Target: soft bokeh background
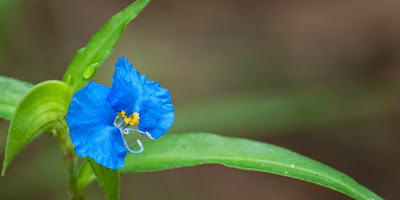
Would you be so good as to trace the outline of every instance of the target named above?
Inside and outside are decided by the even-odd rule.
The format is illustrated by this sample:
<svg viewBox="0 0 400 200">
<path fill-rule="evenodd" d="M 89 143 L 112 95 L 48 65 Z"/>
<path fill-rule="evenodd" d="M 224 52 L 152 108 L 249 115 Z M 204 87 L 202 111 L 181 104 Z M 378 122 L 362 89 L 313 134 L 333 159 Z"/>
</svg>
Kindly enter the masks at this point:
<svg viewBox="0 0 400 200">
<path fill-rule="evenodd" d="M 112 54 L 98 71 L 93 80 L 110 86 L 114 69 L 113 64 L 119 56 L 126 56 L 140 72 L 170 90 L 176 110 L 176 121 L 169 134 L 187 132 L 208 131 L 223 135 L 248 138 L 278 145 L 320 161 L 349 175 L 365 186 L 387 199 L 400 199 L 400 192 L 398 188 L 400 156 L 400 107 L 399 103 L 400 63 L 400 2 L 395 0 L 302 1 L 290 0 L 278 1 L 200 0 L 153 0 L 137 19 L 129 24 L 120 42 Z M 123 0 L 0 0 L 0 75 L 21 79 L 35 84 L 48 79 L 61 79 L 76 50 L 84 46 L 92 35 L 113 15 L 133 1 Z M 159 172 L 122 175 L 121 199 L 268 199 L 350 199 L 345 196 L 325 188 L 301 181 L 264 173 L 237 170 L 215 165 L 205 165 L 196 167 L 177 169 Z M 0 199 L 68 199 L 68 175 L 55 140 L 45 133 L 25 148 L 10 166 L 6 175 L 0 179 Z M 0 155 L 2 161 L 9 122 L 0 119 Z M 93 183 L 87 188 L 86 199 L 105 199 L 97 184 Z"/>
</svg>

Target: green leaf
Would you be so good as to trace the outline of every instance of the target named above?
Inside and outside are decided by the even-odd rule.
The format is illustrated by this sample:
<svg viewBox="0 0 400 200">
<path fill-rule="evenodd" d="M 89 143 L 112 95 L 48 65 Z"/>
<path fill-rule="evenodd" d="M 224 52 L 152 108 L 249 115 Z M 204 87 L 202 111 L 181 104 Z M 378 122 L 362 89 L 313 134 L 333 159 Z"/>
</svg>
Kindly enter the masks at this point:
<svg viewBox="0 0 400 200">
<path fill-rule="evenodd" d="M 151 0 L 137 0 L 122 11 L 112 17 L 92 38 L 88 43 L 87 46 L 77 51 L 77 52 L 70 64 L 64 76 L 63 81 L 67 82 L 72 88 L 72 93 L 74 93 L 87 83 L 94 75 L 97 69 L 101 64 L 110 54 L 118 42 L 127 24 L 139 14 L 150 1 Z"/>
<path fill-rule="evenodd" d="M 18 104 L 23 97 L 29 89 L 33 87 L 33 85 L 32 84 L 8 77 L 0 76 L 0 118 L 3 118 L 7 120 L 11 120 L 12 117 Z"/>
<path fill-rule="evenodd" d="M 97 179 L 96 178 L 96 177 L 94 173 L 93 173 L 89 164 L 86 160 L 81 166 L 79 169 L 78 184 L 77 183 L 79 192 L 80 191 L 84 191 L 84 190 L 88 184 Z"/>
<path fill-rule="evenodd" d="M 173 135 L 165 136 L 155 141 L 146 140 L 143 143 L 145 149 L 143 153 L 138 155 L 128 154 L 125 160 L 126 163 L 124 168 L 120 169 L 120 173 L 125 173 L 155 171 L 210 163 L 221 164 L 226 166 L 240 169 L 258 171 L 271 173 L 303 180 L 323 186 L 343 193 L 357 199 L 381 199 L 381 198 L 346 175 L 336 170 L 318 162 L 283 148 L 259 142 L 237 138 L 224 137 L 206 133 L 191 133 L 187 134 Z"/>
<path fill-rule="evenodd" d="M 119 177 L 118 170 L 113 170 L 105 167 L 94 162 L 94 160 L 88 157 L 86 160 L 88 162 L 97 178 L 98 181 L 102 187 L 105 193 L 108 200 L 118 200 L 119 198 Z"/>
<path fill-rule="evenodd" d="M 26 94 L 18 105 L 11 123 L 7 140 L 4 162 L 3 161 L 2 175 L 4 175 L 6 168 L 15 156 L 18 153 L 30 142 L 37 136 L 46 131 L 52 131 L 58 127 L 62 127 L 62 121 L 67 112 L 70 101 L 70 87 L 62 81 L 46 81 L 35 86 Z"/>
</svg>

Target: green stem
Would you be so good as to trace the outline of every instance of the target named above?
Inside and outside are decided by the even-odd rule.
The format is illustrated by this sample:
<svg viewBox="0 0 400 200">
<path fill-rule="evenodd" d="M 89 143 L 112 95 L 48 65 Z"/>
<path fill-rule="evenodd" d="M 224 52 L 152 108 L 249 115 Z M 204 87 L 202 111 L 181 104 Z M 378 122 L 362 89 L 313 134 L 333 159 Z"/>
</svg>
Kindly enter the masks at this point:
<svg viewBox="0 0 400 200">
<path fill-rule="evenodd" d="M 84 191 L 81 192 L 83 193 L 78 193 L 71 198 L 71 200 L 84 200 Z"/>
<path fill-rule="evenodd" d="M 69 172 L 69 176 L 70 190 L 71 200 L 83 200 L 84 198 L 84 189 L 82 190 L 79 189 L 78 184 L 78 175 L 76 172 L 76 158 L 75 161 L 71 167 L 70 165 L 68 170 Z"/>
<path fill-rule="evenodd" d="M 79 187 L 78 178 L 79 180 L 79 175 L 77 172 L 77 156 L 75 152 L 74 151 L 74 147 L 70 139 L 69 134 L 69 129 L 65 121 L 60 121 L 58 127 L 52 131 L 52 132 L 56 137 L 57 138 L 63 154 L 64 163 L 65 163 L 68 169 L 69 175 L 69 181 L 71 200 L 82 200 L 84 199 L 84 195 L 85 187 Z"/>
</svg>

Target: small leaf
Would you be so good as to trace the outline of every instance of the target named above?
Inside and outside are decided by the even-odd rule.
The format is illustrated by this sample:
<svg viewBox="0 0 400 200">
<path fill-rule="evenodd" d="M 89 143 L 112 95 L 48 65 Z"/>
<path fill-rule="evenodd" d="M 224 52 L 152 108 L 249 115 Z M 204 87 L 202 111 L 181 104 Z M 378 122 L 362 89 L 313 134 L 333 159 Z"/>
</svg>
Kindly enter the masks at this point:
<svg viewBox="0 0 400 200">
<path fill-rule="evenodd" d="M 137 0 L 122 11 L 111 18 L 92 38 L 88 43 L 87 46 L 77 51 L 77 52 L 70 64 L 62 80 L 69 84 L 72 88 L 71 92 L 74 93 L 87 83 L 94 75 L 97 69 L 101 64 L 110 54 L 118 42 L 127 24 L 139 14 L 150 1 L 151 0 Z"/>
<path fill-rule="evenodd" d="M 23 97 L 29 90 L 29 89 L 33 87 L 33 85 L 32 84 L 8 77 L 0 76 L 0 118 L 3 118 L 7 120 L 11 120 L 12 117 L 18 104 Z"/>
<path fill-rule="evenodd" d="M 95 180 L 96 180 L 96 176 L 93 173 L 90 166 L 86 160 L 81 166 L 79 169 L 78 184 L 78 189 L 80 190 L 84 190 L 88 184 Z"/>
<path fill-rule="evenodd" d="M 128 154 L 125 160 L 126 163 L 124 168 L 120 169 L 120 173 L 125 173 L 155 171 L 210 163 L 221 164 L 226 166 L 240 169 L 258 171 L 271 173 L 303 180 L 323 186 L 340 192 L 357 199 L 381 199 L 381 198 L 346 175 L 332 168 L 313 160 L 283 148 L 259 142 L 244 139 L 225 137 L 204 133 L 191 133 L 187 134 L 173 135 L 165 136 L 155 141 L 146 140 L 143 144 L 145 149 L 143 153 L 138 155 Z"/>
<path fill-rule="evenodd" d="M 3 161 L 2 175 L 4 175 L 6 168 L 15 156 L 18 153 L 30 142 L 37 136 L 46 131 L 51 131 L 59 126 L 62 126 L 61 120 L 64 120 L 64 116 L 66 115 L 70 101 L 70 87 L 62 81 L 46 81 L 35 86 L 26 94 L 18 105 L 11 123 L 7 140 L 4 162 Z"/>
<path fill-rule="evenodd" d="M 118 170 L 113 170 L 100 165 L 94 162 L 94 160 L 88 157 L 86 160 L 88 162 L 97 178 L 98 181 L 102 187 L 105 193 L 108 200 L 118 200 L 119 198 L 119 177 Z"/>
</svg>

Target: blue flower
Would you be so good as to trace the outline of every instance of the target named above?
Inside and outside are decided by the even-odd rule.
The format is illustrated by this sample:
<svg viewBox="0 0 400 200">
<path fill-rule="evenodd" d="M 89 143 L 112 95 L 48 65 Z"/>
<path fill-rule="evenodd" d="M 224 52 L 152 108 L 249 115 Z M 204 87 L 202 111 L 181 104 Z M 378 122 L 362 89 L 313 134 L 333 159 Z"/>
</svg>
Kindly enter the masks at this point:
<svg viewBox="0 0 400 200">
<path fill-rule="evenodd" d="M 120 57 L 115 65 L 115 73 L 113 77 L 113 84 L 111 88 L 95 83 L 90 81 L 87 86 L 75 93 L 70 104 L 66 119 L 68 125 L 70 130 L 69 134 L 78 156 L 91 158 L 97 163 L 111 169 L 116 169 L 124 167 L 124 159 L 128 151 L 135 154 L 143 152 L 143 146 L 139 139 L 137 144 L 142 148 L 138 151 L 134 151 L 130 149 L 124 137 L 124 135 L 133 131 L 141 133 L 151 139 L 156 139 L 163 135 L 172 125 L 174 118 L 174 113 L 170 95 L 168 90 L 161 88 L 158 82 L 150 81 L 144 75 L 140 75 L 124 57 Z M 133 129 L 136 124 L 139 129 Z"/>
</svg>

